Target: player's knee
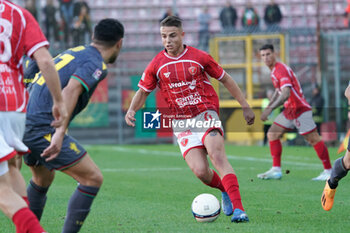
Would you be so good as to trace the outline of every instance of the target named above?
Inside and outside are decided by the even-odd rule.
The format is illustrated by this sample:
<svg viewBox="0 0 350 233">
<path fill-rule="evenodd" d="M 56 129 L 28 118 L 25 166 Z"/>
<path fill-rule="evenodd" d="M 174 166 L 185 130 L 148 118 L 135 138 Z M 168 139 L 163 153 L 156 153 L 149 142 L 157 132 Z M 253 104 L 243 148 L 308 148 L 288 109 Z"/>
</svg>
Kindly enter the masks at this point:
<svg viewBox="0 0 350 233">
<path fill-rule="evenodd" d="M 54 175 L 47 175 L 43 176 L 34 176 L 32 177 L 32 181 L 37 185 L 41 187 L 49 187 L 52 183 L 54 179 Z"/>
<path fill-rule="evenodd" d="M 218 166 L 222 167 L 221 166 L 228 160 L 224 159 L 226 155 L 225 154 L 223 150 L 216 150 L 218 151 L 214 151 L 210 153 L 208 153 L 208 154 L 210 158 L 210 159 L 212 162 L 216 167 Z"/>
<path fill-rule="evenodd" d="M 280 139 L 281 135 L 282 136 L 280 133 L 272 132 L 268 131 L 270 132 L 267 133 L 267 137 L 269 141 L 272 141 Z"/>
<path fill-rule="evenodd" d="M 102 185 L 103 181 L 103 176 L 99 169 L 94 171 L 81 182 L 80 183 L 84 185 L 89 186 L 100 187 Z"/>
<path fill-rule="evenodd" d="M 207 169 L 200 167 L 194 167 L 196 168 L 192 168 L 193 173 L 202 181 L 204 182 L 208 182 L 207 181 L 209 175 Z"/>
</svg>

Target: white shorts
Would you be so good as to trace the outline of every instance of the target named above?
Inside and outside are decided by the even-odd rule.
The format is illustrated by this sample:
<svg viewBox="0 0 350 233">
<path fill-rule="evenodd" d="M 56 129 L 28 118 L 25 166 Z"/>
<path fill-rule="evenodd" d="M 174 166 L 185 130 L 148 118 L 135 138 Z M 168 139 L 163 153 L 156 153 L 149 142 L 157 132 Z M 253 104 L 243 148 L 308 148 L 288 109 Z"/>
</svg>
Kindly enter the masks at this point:
<svg viewBox="0 0 350 233">
<path fill-rule="evenodd" d="M 300 135 L 305 135 L 311 132 L 315 129 L 316 129 L 316 125 L 312 117 L 312 111 L 307 111 L 303 113 L 300 116 L 295 119 L 289 120 L 291 119 L 287 119 L 283 113 L 283 112 L 278 115 L 275 119 L 274 124 L 275 124 L 287 130 L 292 130 L 295 128 L 297 129 Z"/>
<path fill-rule="evenodd" d="M 0 112 L 0 163 L 8 160 L 13 157 L 18 153 L 22 154 L 28 152 L 28 148 L 22 141 L 24 133 L 25 127 L 25 119 L 26 115 L 25 113 L 11 112 Z"/>
<path fill-rule="evenodd" d="M 172 125 L 174 135 L 177 137 L 177 141 L 184 159 L 186 155 L 191 149 L 198 148 L 205 148 L 204 144 L 204 140 L 207 134 L 214 129 L 218 129 L 223 136 L 223 127 L 218 115 L 215 111 L 210 110 L 201 113 L 197 116 L 190 119 L 178 120 L 173 120 Z"/>
</svg>

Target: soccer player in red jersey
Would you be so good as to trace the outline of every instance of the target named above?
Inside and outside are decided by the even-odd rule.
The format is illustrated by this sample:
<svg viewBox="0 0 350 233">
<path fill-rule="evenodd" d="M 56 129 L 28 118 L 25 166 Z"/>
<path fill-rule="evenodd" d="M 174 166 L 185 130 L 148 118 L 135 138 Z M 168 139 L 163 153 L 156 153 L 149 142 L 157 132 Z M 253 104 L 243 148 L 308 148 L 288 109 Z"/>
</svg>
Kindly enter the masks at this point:
<svg viewBox="0 0 350 233">
<path fill-rule="evenodd" d="M 28 99 L 28 95 L 23 82 L 22 60 L 24 55 L 32 57 L 37 61 L 52 95 L 53 99 L 53 114 L 55 119 L 52 123 L 53 126 L 58 127 L 62 125 L 67 119 L 67 111 L 62 98 L 58 74 L 55 69 L 51 56 L 46 48 L 49 44 L 32 15 L 26 10 L 6 0 L 0 0 L 0 106 L 0 208 L 14 223 L 16 227 L 16 232 L 41 233 L 45 231 L 40 225 L 38 220 L 29 209 L 26 201 L 25 183 L 18 169 L 14 168 L 9 172 L 8 160 L 13 160 L 15 155 L 27 152 L 28 148 L 22 142 L 25 126 L 26 108 Z M 23 187 L 17 187 L 20 182 Z"/>
<path fill-rule="evenodd" d="M 331 165 L 327 148 L 317 132 L 317 128 L 312 116 L 312 109 L 305 99 L 299 82 L 291 68 L 281 62 L 277 62 L 274 51 L 274 47 L 270 44 L 266 44 L 260 48 L 260 54 L 263 61 L 271 71 L 271 76 L 272 82 L 275 88 L 275 92 L 269 104 L 263 112 L 261 116 L 261 121 L 266 121 L 273 110 L 283 104 L 284 104 L 284 110 L 276 118 L 273 125 L 270 128 L 268 132 L 268 137 L 273 164 L 271 169 L 264 173 L 258 174 L 258 178 L 265 179 L 279 179 L 282 177 L 281 166 L 282 145 L 280 139 L 285 131 L 288 130 L 297 129 L 300 135 L 304 136 L 306 141 L 313 146 L 324 167 L 324 171 L 319 176 L 312 179 L 313 180 L 325 180 L 329 178 L 331 170 Z"/>
<path fill-rule="evenodd" d="M 210 82 L 207 74 L 218 80 L 228 89 L 231 94 L 242 106 L 244 118 L 249 125 L 254 123 L 255 116 L 235 81 L 218 64 L 208 53 L 183 44 L 184 33 L 181 19 L 175 16 L 169 16 L 161 22 L 160 32 L 165 49 L 155 56 L 146 69 L 138 85 L 139 89 L 133 98 L 125 117 L 126 123 L 131 126 L 135 126 L 135 114 L 143 105 L 149 93 L 158 86 L 169 107 L 174 118 L 172 121 L 173 131 L 178 140 L 179 146 L 185 160 L 192 171 L 204 184 L 221 190 L 223 199 L 223 210 L 226 215 L 232 215 L 231 222 L 245 222 L 249 221 L 242 204 L 237 177 L 225 154 L 223 131 L 218 115 L 219 107 L 219 99 Z M 207 154 L 220 175 L 220 176 L 208 166 Z M 209 124 L 205 127 L 198 127 L 202 124 L 216 121 L 215 125 Z M 189 122 L 199 123 L 193 127 L 185 125 Z"/>
</svg>

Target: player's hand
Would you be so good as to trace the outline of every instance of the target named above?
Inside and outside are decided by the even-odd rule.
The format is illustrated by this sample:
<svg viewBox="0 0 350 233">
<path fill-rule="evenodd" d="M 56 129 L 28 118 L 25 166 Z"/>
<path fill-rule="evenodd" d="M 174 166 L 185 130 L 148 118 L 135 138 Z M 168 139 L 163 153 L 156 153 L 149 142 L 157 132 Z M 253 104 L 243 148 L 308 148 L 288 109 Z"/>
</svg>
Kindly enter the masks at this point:
<svg viewBox="0 0 350 233">
<path fill-rule="evenodd" d="M 268 120 L 268 117 L 271 113 L 271 109 L 270 108 L 266 108 L 263 112 L 260 117 L 261 120 L 264 121 Z"/>
<path fill-rule="evenodd" d="M 54 119 L 55 120 L 51 122 L 51 126 L 57 128 L 63 125 L 68 119 L 68 115 L 65 103 L 63 101 L 61 102 L 54 102 L 52 109 L 52 112 Z"/>
<path fill-rule="evenodd" d="M 248 125 L 250 125 L 254 124 L 255 116 L 255 115 L 251 108 L 250 107 L 248 108 L 243 108 L 243 114 L 246 121 Z"/>
<path fill-rule="evenodd" d="M 128 110 L 125 116 L 125 120 L 127 124 L 128 125 L 134 127 L 135 125 L 135 120 L 136 122 L 135 116 L 136 112 L 132 110 Z"/>
<path fill-rule="evenodd" d="M 50 145 L 42 152 L 41 157 L 45 157 L 45 161 L 50 161 L 56 158 L 59 154 L 60 153 L 64 137 L 64 132 L 63 134 L 59 133 L 54 133 L 52 137 Z"/>
</svg>

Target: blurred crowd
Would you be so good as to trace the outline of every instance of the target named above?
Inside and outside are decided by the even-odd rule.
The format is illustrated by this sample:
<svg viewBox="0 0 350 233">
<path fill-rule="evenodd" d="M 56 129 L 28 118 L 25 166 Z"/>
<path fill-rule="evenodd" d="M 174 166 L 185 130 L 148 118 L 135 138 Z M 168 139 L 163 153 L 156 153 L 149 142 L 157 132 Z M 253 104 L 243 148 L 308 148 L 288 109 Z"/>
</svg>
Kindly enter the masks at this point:
<svg viewBox="0 0 350 233">
<path fill-rule="evenodd" d="M 31 12 L 31 14 L 40 22 L 43 18 L 43 28 L 47 38 L 56 49 L 63 49 L 88 43 L 90 42 L 92 31 L 92 23 L 90 13 L 90 8 L 87 2 L 83 0 L 46 0 L 46 5 L 43 7 L 41 13 L 37 12 L 38 6 L 38 0 L 25 0 L 25 8 Z"/>
</svg>

